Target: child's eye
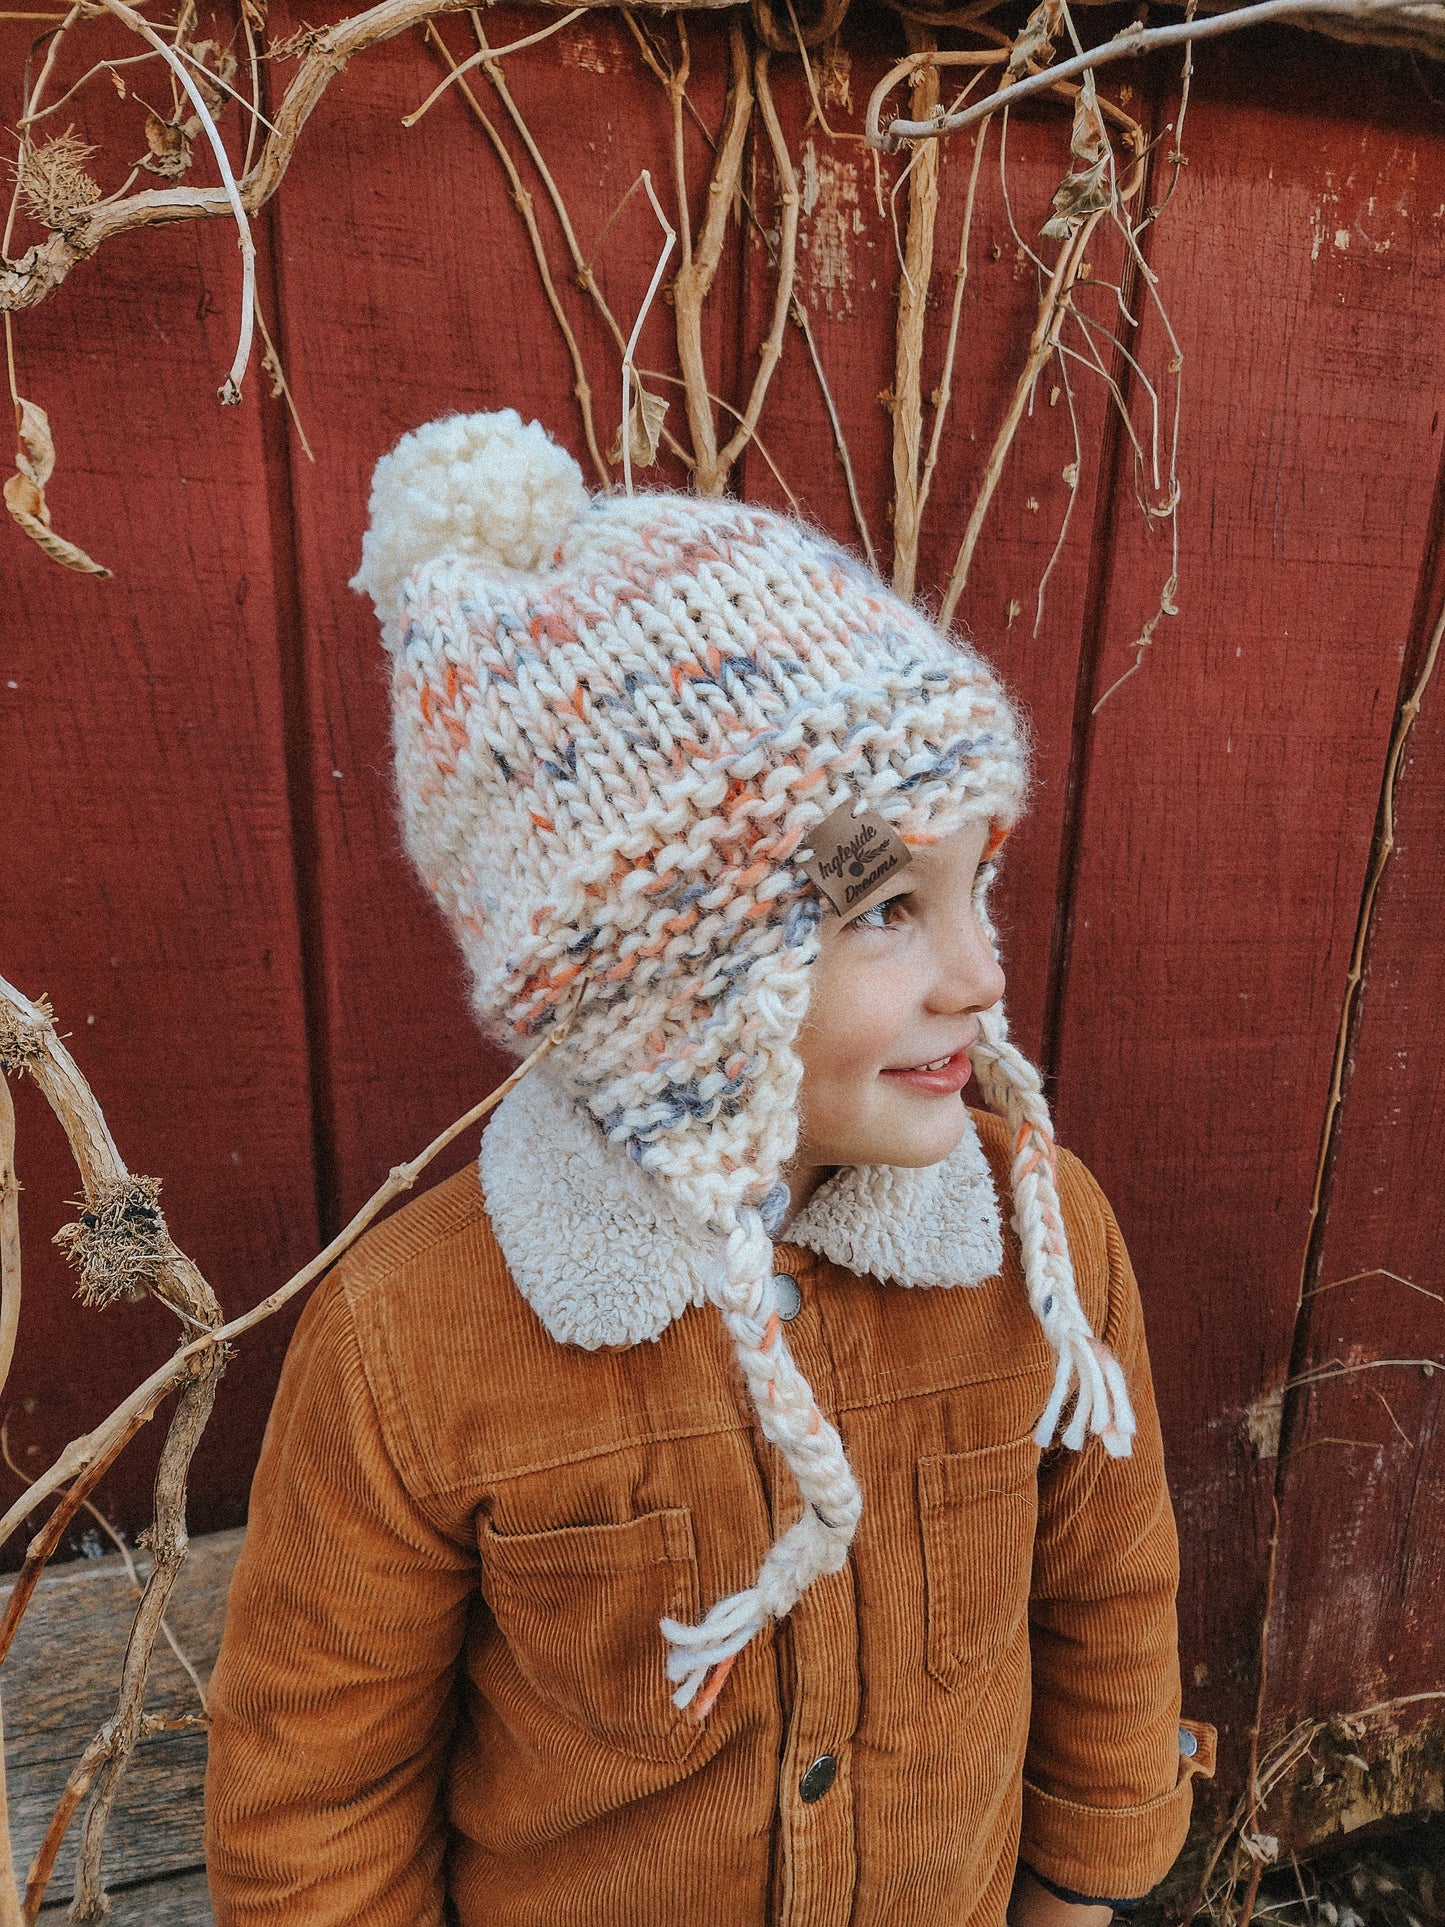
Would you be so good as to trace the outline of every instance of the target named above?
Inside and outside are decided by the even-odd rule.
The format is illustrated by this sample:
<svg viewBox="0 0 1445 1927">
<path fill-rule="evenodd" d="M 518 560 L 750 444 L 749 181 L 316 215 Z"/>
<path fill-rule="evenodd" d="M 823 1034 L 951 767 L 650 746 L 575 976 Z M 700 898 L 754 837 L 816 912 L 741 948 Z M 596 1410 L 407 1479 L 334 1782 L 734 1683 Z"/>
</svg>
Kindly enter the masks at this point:
<svg viewBox="0 0 1445 1927">
<path fill-rule="evenodd" d="M 899 920 L 893 913 L 900 911 L 907 900 L 907 893 L 903 893 L 873 906 L 850 921 L 849 927 L 860 929 L 887 929 Z"/>
</svg>

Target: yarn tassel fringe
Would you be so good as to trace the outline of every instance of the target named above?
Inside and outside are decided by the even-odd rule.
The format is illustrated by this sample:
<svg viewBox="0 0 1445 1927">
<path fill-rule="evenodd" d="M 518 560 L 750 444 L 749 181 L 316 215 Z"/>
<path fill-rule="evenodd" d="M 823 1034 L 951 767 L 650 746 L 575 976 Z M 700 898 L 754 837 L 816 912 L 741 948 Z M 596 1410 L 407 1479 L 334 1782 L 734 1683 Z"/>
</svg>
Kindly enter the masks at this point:
<svg viewBox="0 0 1445 1927">
<path fill-rule="evenodd" d="M 758 1588 L 751 1588 L 719 1601 L 699 1624 L 690 1626 L 667 1617 L 660 1621 L 660 1629 L 669 1647 L 666 1669 L 668 1679 L 679 1684 L 672 1701 L 682 1711 L 692 1706 L 695 1719 L 704 1719 L 714 1703 L 738 1655 L 765 1625 L 767 1616 Z"/>
</svg>

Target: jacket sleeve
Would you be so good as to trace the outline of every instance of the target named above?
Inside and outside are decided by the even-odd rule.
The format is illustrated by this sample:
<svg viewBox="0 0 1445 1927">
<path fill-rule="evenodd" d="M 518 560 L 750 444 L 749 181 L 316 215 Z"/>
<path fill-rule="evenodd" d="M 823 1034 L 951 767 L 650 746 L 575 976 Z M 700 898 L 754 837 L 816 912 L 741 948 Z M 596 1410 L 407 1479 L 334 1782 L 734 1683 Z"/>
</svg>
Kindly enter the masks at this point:
<svg viewBox="0 0 1445 1927">
<path fill-rule="evenodd" d="M 446 1829 L 440 1781 L 453 1718 L 452 1685 L 476 1578 L 475 1553 L 436 1530 L 402 1484 L 386 1449 L 344 1290 L 334 1274 L 308 1306 L 288 1352 L 252 1492 L 248 1532 L 230 1594 L 224 1639 L 212 1684 L 207 1803 L 207 1858 L 217 1927 L 300 1921 L 318 1927 L 365 1921 L 368 1927 L 441 1927 Z"/>
<path fill-rule="evenodd" d="M 1096 1438 L 1082 1452 L 1054 1449 L 1043 1460 L 1030 1611 L 1033 1692 L 1019 1859 L 1058 1893 L 1119 1904 L 1144 1896 L 1166 1874 L 1186 1839 L 1194 1774 L 1212 1772 L 1213 1730 L 1181 1724 L 1176 1609 L 1178 1554 L 1136 1282 L 1116 1221 L 1096 1183 L 1076 1160 L 1063 1158 L 1060 1169 L 1061 1197 L 1075 1250 L 1081 1294 L 1092 1307 L 1108 1297 L 1102 1335 L 1125 1370 L 1138 1425 L 1130 1458 L 1110 1459 Z"/>
</svg>

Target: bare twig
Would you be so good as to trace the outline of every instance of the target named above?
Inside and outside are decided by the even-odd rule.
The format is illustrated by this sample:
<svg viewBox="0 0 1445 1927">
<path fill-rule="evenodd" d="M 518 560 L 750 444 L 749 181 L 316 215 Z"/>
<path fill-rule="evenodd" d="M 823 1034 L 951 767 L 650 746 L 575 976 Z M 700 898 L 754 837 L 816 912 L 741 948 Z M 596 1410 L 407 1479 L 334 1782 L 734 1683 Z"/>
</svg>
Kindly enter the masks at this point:
<svg viewBox="0 0 1445 1927">
<path fill-rule="evenodd" d="M 89 1514 L 114 1545 L 125 1566 L 134 1596 L 138 1599 L 142 1596 L 144 1588 L 130 1548 L 103 1510 L 87 1497 L 81 1501 L 82 1508 Z M 194 1664 L 180 1645 L 167 1621 L 162 1618 L 161 1629 L 173 1654 L 191 1681 L 203 1712 L 208 1710 L 207 1694 Z M 14 1458 L 9 1442 L 9 1414 L 0 1423 L 0 1457 L 22 1485 L 28 1484 L 28 1476 Z"/>
<path fill-rule="evenodd" d="M 7 1655 L 45 1568 L 83 1504 L 151 1414 L 145 1416 L 132 1418 L 118 1432 L 107 1448 L 94 1456 L 28 1545 L 25 1560 L 12 1585 L 0 1629 L 0 1664 Z M 27 1513 L 37 1503 L 27 1494 Z"/>
<path fill-rule="evenodd" d="M 18 129 L 26 130 L 57 111 L 76 95 L 93 77 L 102 72 L 113 73 L 122 68 L 151 62 L 160 57 L 153 51 L 121 58 L 106 59 L 95 63 L 52 103 L 21 116 L 16 123 Z"/>
<path fill-rule="evenodd" d="M 632 494 L 632 438 L 630 420 L 630 387 L 635 375 L 634 356 L 637 342 L 677 240 L 677 234 L 668 221 L 653 187 L 649 170 L 643 169 L 642 179 L 650 203 L 664 234 L 664 242 L 651 279 L 625 347 L 621 367 L 622 411 L 620 437 L 625 493 Z"/>
<path fill-rule="evenodd" d="M 592 405 L 592 392 L 577 337 L 556 288 L 535 214 L 534 203 L 497 128 L 481 106 L 467 80 L 459 80 L 460 91 L 490 141 L 506 172 L 514 201 L 526 228 L 546 297 L 563 337 L 573 369 L 573 392 L 581 412 L 584 435 L 597 478 L 603 489 L 611 485 L 612 473 L 598 443 Z M 433 22 L 427 22 L 428 37 L 457 75 L 462 73 Z"/>
<path fill-rule="evenodd" d="M 1086 248 L 1102 215 L 1095 214 L 1062 246 L 1039 305 L 1027 352 L 1008 408 L 985 465 L 940 609 L 939 622 L 945 629 L 952 620 L 969 575 L 976 547 L 1010 450 L 1038 377 L 1052 356 L 1065 311 L 1064 304 L 1085 257 Z"/>
<path fill-rule="evenodd" d="M 237 346 L 232 364 L 219 393 L 223 405 L 237 405 L 241 400 L 241 384 L 250 356 L 254 317 L 255 247 L 246 210 L 224 146 L 206 100 L 176 51 L 162 39 L 150 22 L 123 0 L 98 0 L 134 32 L 145 38 L 170 66 L 201 121 L 222 178 L 224 193 L 237 222 L 243 267 L 241 311 Z M 272 138 L 277 138 L 277 129 L 272 128 Z"/>
<path fill-rule="evenodd" d="M 941 625 L 950 624 L 969 575 L 977 544 L 1010 450 L 1041 373 L 1056 351 L 1075 287 L 1084 268 L 1090 243 L 1100 221 L 1117 205 L 1133 199 L 1143 182 L 1146 162 L 1146 144 L 1141 126 L 1109 102 L 1095 102 L 1100 118 L 1124 124 L 1126 142 L 1133 151 L 1134 161 L 1127 181 L 1113 186 L 1110 206 L 1082 216 L 1062 244 L 1041 296 L 1026 355 L 1009 406 L 990 452 L 947 585 L 940 611 Z M 1079 91 L 1063 83 L 1059 91 L 1078 100 Z M 998 102 L 1010 90 L 1006 89 L 990 98 Z M 1172 585 L 1164 591 L 1167 603 L 1172 592 Z"/>
<path fill-rule="evenodd" d="M 1309 1299 L 1327 1291 L 1378 1277 L 1402 1285 L 1427 1297 L 1438 1303 L 1445 1304 L 1445 1296 L 1430 1290 L 1383 1267 L 1373 1267 L 1342 1278 L 1318 1285 L 1303 1293 L 1303 1299 Z"/>
<path fill-rule="evenodd" d="M 29 1871 L 25 1898 L 24 1919 L 26 1923 L 34 1923 L 53 1874 L 55 1864 L 75 1813 L 86 1796 L 106 1757 L 107 1751 L 106 1737 L 103 1733 L 93 1737 L 69 1777 Z"/>
<path fill-rule="evenodd" d="M 228 1355 L 223 1347 L 210 1352 L 179 1402 L 161 1456 L 155 1484 L 155 1522 L 148 1537 L 154 1563 L 138 1607 L 126 1653 L 115 1712 L 100 1730 L 107 1738 L 107 1753 L 95 1783 L 82 1831 L 70 1919 L 79 1922 L 103 1921 L 108 1908 L 101 1875 L 102 1850 L 109 1817 L 131 1753 L 143 1730 L 145 1687 L 153 1651 L 171 1592 L 185 1562 L 189 1545 L 186 1523 L 186 1481 L 192 1457 L 208 1419 Z"/>
<path fill-rule="evenodd" d="M 402 127 L 409 129 L 416 125 L 442 95 L 458 78 L 485 63 L 499 61 L 506 56 L 538 44 L 561 31 L 581 17 L 587 9 L 578 7 L 534 33 L 497 48 L 483 48 L 460 64 L 452 63 L 452 73 L 436 86 L 419 107 L 402 118 Z"/>
<path fill-rule="evenodd" d="M 801 505 L 778 465 L 769 452 L 760 435 L 753 429 L 750 444 L 756 448 L 782 491 L 795 515 L 802 516 Z M 643 380 L 682 387 L 682 378 L 652 368 L 635 371 Z M 716 408 L 740 422 L 744 419 L 742 412 L 715 392 L 709 391 L 709 401 Z"/>
<path fill-rule="evenodd" d="M 821 358 L 804 302 L 795 296 L 792 311 L 793 318 L 803 334 L 831 425 L 836 452 L 844 471 L 845 483 L 855 524 L 870 567 L 877 573 L 877 559 L 866 517 L 862 507 L 847 441 Z"/>
<path fill-rule="evenodd" d="M 14 1162 L 15 1140 L 15 1118 L 13 1102 L 5 1076 L 0 1072 L 0 1392 L 8 1380 L 18 1332 L 22 1290 L 21 1253 L 19 1230 L 19 1184 Z"/>
<path fill-rule="evenodd" d="M 977 136 L 965 199 L 948 332 L 942 371 L 935 395 L 935 412 L 929 446 L 918 491 L 917 512 L 920 523 L 928 500 L 941 447 L 944 426 L 952 399 L 952 388 L 964 293 L 967 285 L 969 256 L 978 184 L 988 129 L 984 127 Z"/>
<path fill-rule="evenodd" d="M 1329 1091 L 1309 1211 L 1306 1240 L 1306 1264 L 1313 1242 L 1313 1229 L 1318 1218 L 1342 1097 L 1353 1015 L 1364 972 L 1365 954 L 1373 924 L 1373 913 L 1377 894 L 1395 847 L 1395 798 L 1398 775 L 1405 748 L 1436 668 L 1445 636 L 1445 606 L 1433 628 L 1417 679 L 1396 720 L 1386 762 L 1380 805 L 1380 831 L 1375 845 L 1358 916 L 1337 1030 Z"/>
<path fill-rule="evenodd" d="M 313 465 L 316 459 L 304 427 L 279 355 L 266 324 L 263 311 L 258 300 L 256 307 L 256 322 L 262 336 L 264 347 L 262 363 L 263 370 L 271 378 L 273 396 L 283 397 L 305 455 Z"/>
<path fill-rule="evenodd" d="M 524 115 L 515 101 L 500 64 L 484 63 L 484 69 L 542 182 L 564 238 L 578 286 L 589 296 L 620 353 L 626 350 L 626 334 L 605 297 L 594 273 L 592 259 L 584 258 L 565 200 Z M 687 467 L 692 467 L 692 456 L 664 425 L 661 439 L 672 454 Z M 473 5 L 467 10 L 480 47 L 488 46 L 479 10 Z M 623 198 L 622 206 L 640 184 L 640 178 Z M 580 362 L 580 354 L 574 362 L 574 377 Z"/>
</svg>

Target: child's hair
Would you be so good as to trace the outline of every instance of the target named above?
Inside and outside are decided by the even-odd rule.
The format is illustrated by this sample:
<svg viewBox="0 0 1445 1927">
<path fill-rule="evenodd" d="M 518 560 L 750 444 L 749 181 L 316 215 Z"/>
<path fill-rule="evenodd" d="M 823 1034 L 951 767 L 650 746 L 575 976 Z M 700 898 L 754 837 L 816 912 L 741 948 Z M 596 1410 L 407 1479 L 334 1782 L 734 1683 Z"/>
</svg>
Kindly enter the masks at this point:
<svg viewBox="0 0 1445 1927">
<path fill-rule="evenodd" d="M 773 1300 L 772 1236 L 789 1202 L 780 1172 L 795 1148 L 801 1067 L 794 1048 L 807 1008 L 824 900 L 807 870 L 813 832 L 837 811 L 871 815 L 915 847 L 981 821 L 993 828 L 977 894 L 984 921 L 993 854 L 1022 807 L 1027 757 L 1021 726 L 991 670 L 819 533 L 759 507 L 658 493 L 588 497 L 577 465 L 540 430 L 511 412 L 448 417 L 409 434 L 377 464 L 357 586 L 373 595 L 391 656 L 398 783 L 407 846 L 461 942 L 483 1026 L 514 1050 L 567 1019 L 566 1032 L 539 1074 L 561 1079 L 610 1139 L 683 1203 L 712 1252 L 707 1289 L 730 1334 L 764 1432 L 783 1452 L 805 1502 L 747 1589 L 719 1602 L 696 1628 L 664 1621 L 676 1702 L 705 1714 L 737 1653 L 770 1617 L 784 1616 L 815 1577 L 843 1567 L 863 1503 L 839 1439 L 790 1356 Z M 1051 1125 L 1038 1074 L 1010 1042 L 1001 1005 L 981 1014 L 979 1084 L 1012 1131 L 1014 1216 L 1031 1304 L 1059 1360 L 1038 1440 L 1049 1443 L 1072 1393 L 1065 1443 L 1077 1448 L 1094 1432 L 1112 1454 L 1127 1454 L 1134 1422 L 1121 1369 L 1092 1333 L 1077 1294 L 1057 1196 Z"/>
</svg>

